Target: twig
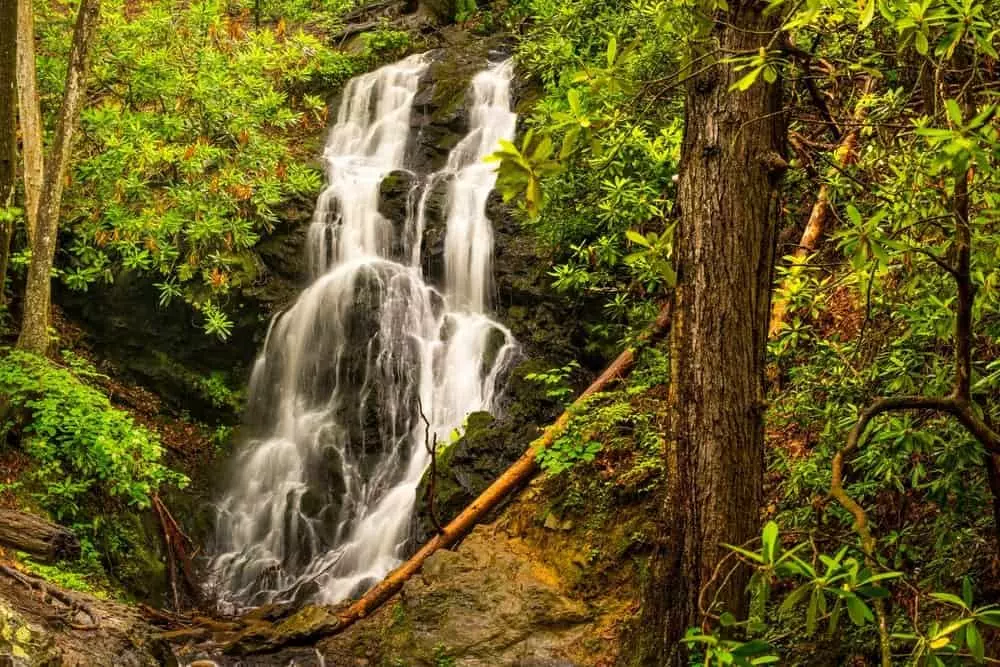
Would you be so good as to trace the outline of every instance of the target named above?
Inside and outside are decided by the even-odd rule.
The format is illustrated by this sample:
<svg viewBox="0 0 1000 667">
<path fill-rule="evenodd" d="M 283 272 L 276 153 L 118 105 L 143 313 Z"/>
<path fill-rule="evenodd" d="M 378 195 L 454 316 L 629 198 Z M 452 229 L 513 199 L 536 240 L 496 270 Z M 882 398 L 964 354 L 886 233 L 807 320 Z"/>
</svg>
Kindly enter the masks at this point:
<svg viewBox="0 0 1000 667">
<path fill-rule="evenodd" d="M 427 502 L 429 516 L 439 536 L 443 533 L 443 528 L 437 516 L 435 505 L 436 493 L 436 467 L 437 433 L 434 433 L 431 437 L 431 425 L 423 409 L 421 399 L 418 392 L 417 397 L 417 403 L 419 414 L 425 425 L 425 434 L 424 445 L 431 457 L 429 469 L 430 475 L 427 490 L 425 495 Z"/>
</svg>

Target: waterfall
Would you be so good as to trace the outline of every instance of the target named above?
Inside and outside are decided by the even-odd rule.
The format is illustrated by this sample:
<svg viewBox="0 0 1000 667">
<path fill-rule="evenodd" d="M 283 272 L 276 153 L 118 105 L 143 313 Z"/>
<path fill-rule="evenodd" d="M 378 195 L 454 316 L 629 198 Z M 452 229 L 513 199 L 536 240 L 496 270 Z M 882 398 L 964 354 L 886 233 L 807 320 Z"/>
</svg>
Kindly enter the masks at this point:
<svg viewBox="0 0 1000 667">
<path fill-rule="evenodd" d="M 492 167 L 482 162 L 501 138 L 512 139 L 517 116 L 510 110 L 511 63 L 494 64 L 474 78 L 470 92 L 469 132 L 452 150 L 443 171 L 427 176 L 402 230 L 379 213 L 380 185 L 388 173 L 405 169 L 414 99 L 431 60 L 419 54 L 350 81 L 324 151 L 328 178 L 308 231 L 306 249 L 313 281 L 290 309 L 274 318 L 251 378 L 246 422 L 252 436 L 235 461 L 235 478 L 219 505 L 212 583 L 223 604 L 238 608 L 276 602 L 312 600 L 333 603 L 360 594 L 401 562 L 409 540 L 417 488 L 430 459 L 425 433 L 444 443 L 470 412 L 495 409 L 498 389 L 517 351 L 511 332 L 488 316 L 493 240 L 485 203 L 497 179 Z M 445 284 L 440 290 L 428 284 L 419 267 L 429 191 L 446 181 Z"/>
</svg>

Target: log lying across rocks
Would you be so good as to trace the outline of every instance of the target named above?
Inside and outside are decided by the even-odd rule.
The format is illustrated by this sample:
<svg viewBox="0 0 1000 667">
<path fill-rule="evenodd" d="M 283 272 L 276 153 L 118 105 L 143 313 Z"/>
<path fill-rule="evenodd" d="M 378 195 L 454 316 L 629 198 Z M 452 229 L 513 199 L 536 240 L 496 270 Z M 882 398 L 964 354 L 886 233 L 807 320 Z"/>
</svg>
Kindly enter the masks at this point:
<svg viewBox="0 0 1000 667">
<path fill-rule="evenodd" d="M 504 500 L 526 485 L 538 471 L 537 454 L 565 432 L 573 411 L 594 394 L 607 390 L 614 382 L 625 379 L 634 367 L 637 345 L 653 343 L 669 331 L 673 304 L 669 301 L 663 305 L 657 318 L 632 346 L 623 351 L 556 421 L 547 428 L 507 470 L 470 505 L 411 557 L 363 596 L 344 608 L 307 607 L 276 625 L 254 623 L 234 639 L 220 642 L 226 653 L 241 655 L 276 652 L 284 647 L 310 645 L 324 638 L 337 634 L 371 614 L 400 591 L 407 580 L 420 570 L 425 561 L 436 551 L 453 546 Z M 189 630 L 175 634 L 175 638 L 196 636 Z M 195 627 L 194 632 L 205 630 Z"/>
<path fill-rule="evenodd" d="M 74 560 L 80 558 L 81 548 L 79 540 L 71 530 L 35 515 L 15 510 L 0 509 L 0 546 L 6 547 L 27 553 L 36 558 L 50 562 L 61 560 Z"/>
</svg>

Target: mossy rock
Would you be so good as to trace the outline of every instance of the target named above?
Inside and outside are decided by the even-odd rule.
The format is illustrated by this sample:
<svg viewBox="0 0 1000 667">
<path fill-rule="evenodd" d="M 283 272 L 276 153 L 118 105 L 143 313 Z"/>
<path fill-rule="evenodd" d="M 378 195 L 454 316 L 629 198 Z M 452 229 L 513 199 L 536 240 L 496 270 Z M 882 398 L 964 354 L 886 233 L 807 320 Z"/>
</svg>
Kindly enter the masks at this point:
<svg viewBox="0 0 1000 667">
<path fill-rule="evenodd" d="M 499 419 L 486 412 L 471 413 L 467 418 L 461 438 L 440 448 L 434 476 L 436 516 L 442 525 L 454 518 L 512 464 L 521 456 L 543 427 L 553 420 L 561 410 L 560 405 L 547 396 L 541 386 L 526 379 L 524 375 L 550 368 L 546 361 L 528 360 L 516 367 L 509 381 L 506 401 Z M 426 501 L 432 473 L 429 469 L 425 474 L 417 491 L 416 536 L 417 542 L 423 542 L 436 531 Z"/>
<path fill-rule="evenodd" d="M 116 536 L 125 543 L 114 550 L 107 549 L 110 566 L 109 570 L 129 595 L 154 606 L 165 607 L 168 603 L 168 578 L 165 557 L 162 551 L 159 530 L 156 519 L 152 512 L 142 514 L 128 513 L 115 520 L 119 525 Z"/>
</svg>

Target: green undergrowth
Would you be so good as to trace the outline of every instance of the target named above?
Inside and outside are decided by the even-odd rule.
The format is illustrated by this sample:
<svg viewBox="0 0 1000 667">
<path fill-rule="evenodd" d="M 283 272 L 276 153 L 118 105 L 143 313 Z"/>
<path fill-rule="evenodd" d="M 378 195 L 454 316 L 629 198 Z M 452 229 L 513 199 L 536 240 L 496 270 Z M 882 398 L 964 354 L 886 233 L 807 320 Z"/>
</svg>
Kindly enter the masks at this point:
<svg viewBox="0 0 1000 667">
<path fill-rule="evenodd" d="M 545 549 L 569 584 L 587 597 L 619 596 L 626 599 L 637 594 L 649 547 L 657 531 L 658 489 L 663 473 L 663 415 L 666 408 L 668 357 L 656 347 L 641 350 L 636 367 L 625 385 L 593 396 L 574 411 L 564 434 L 538 456 L 546 472 L 534 501 L 527 504 L 534 524 L 553 536 L 563 535 L 565 539 L 556 538 L 559 546 Z"/>
<path fill-rule="evenodd" d="M 137 423 L 131 415 L 113 406 L 106 395 L 86 381 L 94 372 L 77 360 L 72 367 L 61 367 L 46 359 L 22 351 L 4 350 L 0 359 L 0 393 L 2 397 L 2 449 L 22 451 L 30 462 L 28 469 L 6 488 L 30 508 L 37 508 L 73 530 L 81 539 L 84 555 L 78 563 L 53 566 L 29 565 L 36 572 L 72 588 L 106 587 L 109 576 L 121 582 L 135 581 L 152 593 L 153 582 L 146 581 L 151 571 L 162 569 L 158 558 L 149 553 L 149 532 L 142 523 L 141 513 L 150 507 L 153 495 L 160 489 L 186 486 L 187 478 L 163 465 L 164 450 L 156 433 Z"/>
<path fill-rule="evenodd" d="M 348 0 L 283 0 L 277 3 L 229 3 L 207 0 L 184 5 L 160 1 L 138 5 L 122 0 L 105 1 L 92 60 L 91 101 L 82 113 L 80 136 L 65 197 L 63 217 L 68 239 L 56 261 L 59 277 L 69 289 L 83 291 L 114 282 L 124 270 L 141 275 L 158 289 L 161 307 L 180 300 L 198 313 L 196 320 L 207 333 L 227 340 L 235 330 L 234 316 L 241 296 L 252 291 L 267 270 L 257 246 L 284 224 L 290 210 L 310 209 L 324 181 L 320 167 L 312 162 L 328 122 L 328 100 L 352 77 L 398 58 L 413 46 L 411 35 L 385 26 L 363 34 L 352 49 L 340 48 L 330 42 L 328 31 L 339 29 L 344 14 L 356 4 Z M 40 93 L 47 114 L 58 108 L 74 15 L 58 3 L 43 3 L 38 7 Z M 13 267 L 22 271 L 28 260 L 27 250 L 15 254 Z M 263 11 L 257 22 L 252 14 L 256 7 Z"/>
</svg>

